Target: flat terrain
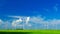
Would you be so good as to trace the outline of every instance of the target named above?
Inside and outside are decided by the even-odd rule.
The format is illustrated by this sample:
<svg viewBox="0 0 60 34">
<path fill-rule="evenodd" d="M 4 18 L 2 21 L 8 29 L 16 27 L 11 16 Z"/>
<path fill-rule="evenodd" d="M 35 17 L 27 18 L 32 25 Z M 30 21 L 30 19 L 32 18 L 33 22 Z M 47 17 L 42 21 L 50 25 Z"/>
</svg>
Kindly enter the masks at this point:
<svg viewBox="0 0 60 34">
<path fill-rule="evenodd" d="M 3 32 L 9 33 L 8 32 L 10 33 L 12 32 L 19 33 L 25 33 L 36 34 L 60 34 L 60 30 L 0 30 L 0 32 L 4 33 Z"/>
</svg>

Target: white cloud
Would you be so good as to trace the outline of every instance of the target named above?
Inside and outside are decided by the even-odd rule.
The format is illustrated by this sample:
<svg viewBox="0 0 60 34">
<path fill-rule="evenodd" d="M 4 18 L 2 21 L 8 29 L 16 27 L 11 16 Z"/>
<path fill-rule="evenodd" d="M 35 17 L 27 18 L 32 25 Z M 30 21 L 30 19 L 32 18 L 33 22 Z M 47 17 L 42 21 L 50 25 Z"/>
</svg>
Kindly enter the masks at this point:
<svg viewBox="0 0 60 34">
<path fill-rule="evenodd" d="M 43 24 L 43 27 L 41 24 L 40 27 L 41 25 L 44 29 L 44 26 L 47 30 L 49 28 L 55 29 L 59 29 L 60 27 L 57 26 L 60 25 L 60 19 L 50 19 L 44 20 L 47 19 L 43 17 L 43 19 L 41 16 L 37 17 L 38 16 L 30 18 L 30 20 L 32 23 Z M 56 28 L 54 28 L 54 27 L 55 27 Z"/>
<path fill-rule="evenodd" d="M 54 26 L 54 27 L 59 24 L 60 24 L 60 19 L 50 19 L 44 20 L 47 18 L 37 15 L 39 16 L 28 16 L 28 19 L 26 16 L 22 16 L 24 17 L 20 16 L 19 15 L 19 19 L 15 20 L 13 20 L 12 25 L 15 26 L 16 26 L 17 23 L 17 26 L 20 22 L 21 24 L 23 20 L 20 19 L 20 17 L 23 19 L 25 20 L 23 21 L 28 23 L 27 27 L 28 26 L 32 26 L 31 23 L 28 22 L 30 22 L 39 24 L 43 24 L 45 27 L 49 27 L 49 25 Z M 17 18 L 18 16 L 14 17 Z M 21 25 L 22 24 L 19 25 L 20 27 Z M 27 18 L 27 20 L 25 19 Z"/>
<path fill-rule="evenodd" d="M 57 3 L 54 7 L 54 10 L 57 11 L 58 11 L 58 5 Z"/>
<path fill-rule="evenodd" d="M 10 21 L 5 21 L 1 19 L 0 20 L 0 28 L 3 29 L 8 29 L 11 25 Z"/>
<path fill-rule="evenodd" d="M 3 22 L 0 18 L 0 26 Z"/>
<path fill-rule="evenodd" d="M 45 24 L 45 23 L 49 24 L 47 23 L 52 24 L 60 24 L 60 19 L 51 19 L 45 20 L 45 18 L 39 17 L 33 17 L 29 20 L 35 23 Z"/>
<path fill-rule="evenodd" d="M 27 25 L 30 19 L 30 17 L 27 17 L 26 22 Z"/>
<path fill-rule="evenodd" d="M 0 20 L 0 24 L 2 22 L 1 18 Z"/>
<path fill-rule="evenodd" d="M 21 16 L 9 16 L 7 17 L 17 18 L 21 18 Z"/>
<path fill-rule="evenodd" d="M 17 20 L 15 20 L 12 22 L 12 26 L 23 26 L 20 24 L 18 24 L 22 22 L 22 20 L 20 19 Z"/>
<path fill-rule="evenodd" d="M 28 23 L 28 22 L 30 18 L 31 17 L 25 16 L 9 16 L 7 17 L 17 18 L 19 19 L 12 21 L 17 23 L 21 21 L 22 23 L 22 21 L 26 22 L 27 25 Z"/>
<path fill-rule="evenodd" d="M 49 21 L 51 22 L 49 23 L 54 24 L 60 24 L 60 19 L 54 19 Z"/>
<path fill-rule="evenodd" d="M 36 16 L 32 17 L 31 16 L 30 21 L 31 21 L 35 23 L 44 23 L 45 21 L 45 17 L 43 18 L 40 16 L 38 16 L 34 17 Z"/>
</svg>

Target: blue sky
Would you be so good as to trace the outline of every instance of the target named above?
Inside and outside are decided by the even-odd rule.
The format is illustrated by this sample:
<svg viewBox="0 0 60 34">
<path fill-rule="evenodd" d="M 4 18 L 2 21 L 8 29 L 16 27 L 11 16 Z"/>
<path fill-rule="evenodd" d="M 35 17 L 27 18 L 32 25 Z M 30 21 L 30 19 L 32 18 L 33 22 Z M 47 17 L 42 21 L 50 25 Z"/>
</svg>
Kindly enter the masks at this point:
<svg viewBox="0 0 60 34">
<path fill-rule="evenodd" d="M 0 15 L 22 15 L 27 16 L 34 15 L 41 14 L 45 16 L 47 16 L 46 12 L 47 14 L 47 12 L 43 9 L 47 9 L 52 10 L 48 12 L 48 14 L 52 14 L 50 13 L 54 14 L 55 12 L 54 13 L 53 8 L 57 3 L 59 6 L 60 1 L 59 3 L 59 0 L 0 0 Z M 59 8 L 59 7 L 58 6 L 58 8 Z"/>
<path fill-rule="evenodd" d="M 46 22 L 47 23 L 48 22 L 48 23 L 52 23 L 53 22 L 55 24 L 56 24 L 55 21 L 59 23 L 60 22 L 59 20 L 60 20 L 60 0 L 0 0 L 0 18 L 3 22 L 9 21 L 10 23 L 12 23 L 12 21 L 16 20 L 17 17 L 19 19 L 18 16 L 21 16 L 21 17 L 23 16 L 26 17 L 26 16 L 29 16 L 31 19 L 30 21 L 32 21 L 32 22 L 30 22 L 33 26 L 31 27 L 32 29 L 41 27 L 40 28 L 43 28 L 44 26 L 41 26 L 42 24 L 41 23 L 43 21 L 44 24 Z M 28 26 L 27 27 L 25 25 L 26 29 L 29 28 Z M 51 28 L 51 25 L 48 27 Z M 13 17 L 17 16 L 16 18 Z M 35 23 L 35 22 L 38 22 L 38 23 Z M 2 25 L 0 27 L 2 27 L 3 28 Z M 35 23 L 35 25 L 33 25 Z M 39 27 L 37 27 L 37 26 L 39 26 Z M 47 18 L 47 21 L 46 21 Z M 7 25 L 10 26 L 10 25 Z M 36 26 L 36 27 L 33 27 Z M 55 26 L 52 26 L 55 27 Z M 57 27 L 59 29 L 58 27 L 60 26 Z M 12 17 L 12 16 L 14 16 Z M 44 19 L 44 18 L 46 18 Z M 32 22 L 34 22 L 32 23 Z M 41 19 L 41 20 L 40 20 Z M 40 24 L 39 23 L 40 23 Z M 39 25 L 38 25 L 39 24 Z M 9 28 L 9 27 L 8 28 Z"/>
</svg>

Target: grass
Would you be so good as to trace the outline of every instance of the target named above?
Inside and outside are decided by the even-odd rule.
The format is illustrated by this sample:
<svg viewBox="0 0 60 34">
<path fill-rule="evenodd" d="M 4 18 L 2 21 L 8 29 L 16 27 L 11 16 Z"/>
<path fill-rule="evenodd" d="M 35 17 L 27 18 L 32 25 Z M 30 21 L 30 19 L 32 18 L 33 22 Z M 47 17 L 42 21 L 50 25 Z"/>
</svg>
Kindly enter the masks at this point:
<svg viewBox="0 0 60 34">
<path fill-rule="evenodd" d="M 60 30 L 0 30 L 0 32 L 10 32 L 21 33 L 21 32 L 24 33 L 36 34 L 60 34 Z"/>
</svg>

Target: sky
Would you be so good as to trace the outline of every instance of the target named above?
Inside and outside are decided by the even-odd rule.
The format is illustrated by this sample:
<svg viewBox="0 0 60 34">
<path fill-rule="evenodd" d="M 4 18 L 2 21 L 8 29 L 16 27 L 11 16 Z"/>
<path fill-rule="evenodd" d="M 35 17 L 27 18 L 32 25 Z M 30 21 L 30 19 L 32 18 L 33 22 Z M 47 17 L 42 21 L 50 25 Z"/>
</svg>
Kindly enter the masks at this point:
<svg viewBox="0 0 60 34">
<path fill-rule="evenodd" d="M 60 29 L 60 0 L 0 0 L 0 29 L 4 29 L 5 27 L 7 30 L 8 28 L 12 28 L 15 29 L 15 28 L 23 28 L 24 27 L 24 29 L 42 29 L 43 28 L 43 29 L 47 29 L 48 28 L 48 29 Z M 22 24 L 23 25 L 24 24 L 24 26 L 18 25 L 18 24 Z M 29 23 L 28 25 L 24 23 Z M 16 24 L 13 24 L 16 23 Z M 8 23 L 6 24 L 6 23 Z M 17 24 L 17 25 L 16 25 Z M 18 25 L 18 26 L 17 25 Z"/>
</svg>

